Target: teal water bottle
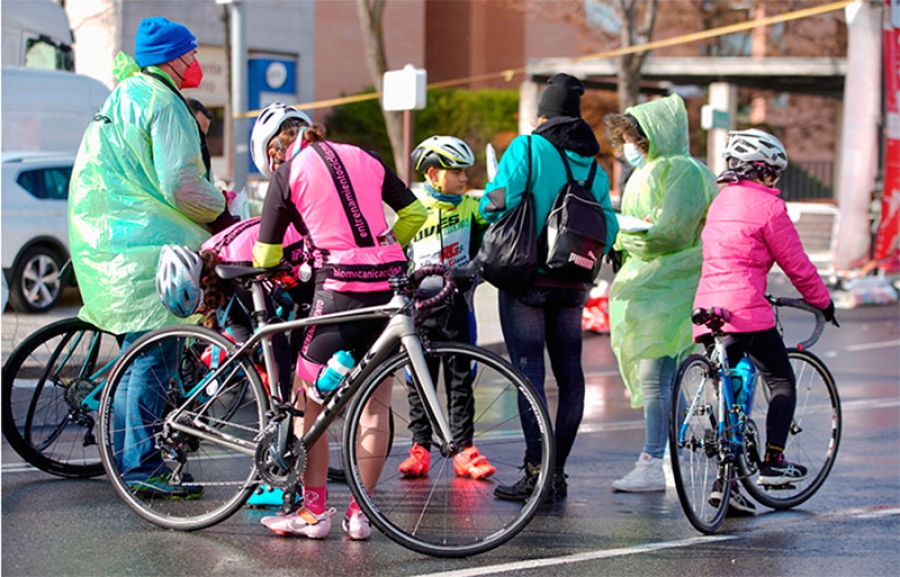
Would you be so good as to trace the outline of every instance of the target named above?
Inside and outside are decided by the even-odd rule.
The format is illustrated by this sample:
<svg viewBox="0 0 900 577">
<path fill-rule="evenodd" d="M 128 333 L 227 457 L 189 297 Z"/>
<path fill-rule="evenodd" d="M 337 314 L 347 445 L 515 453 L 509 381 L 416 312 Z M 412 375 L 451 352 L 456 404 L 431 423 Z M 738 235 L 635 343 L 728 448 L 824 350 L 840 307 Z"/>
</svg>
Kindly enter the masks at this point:
<svg viewBox="0 0 900 577">
<path fill-rule="evenodd" d="M 351 371 L 355 364 L 355 360 L 349 351 L 341 350 L 336 352 L 320 372 L 315 386 L 318 399 L 313 400 L 322 399 L 337 388 L 346 375 Z"/>
<path fill-rule="evenodd" d="M 739 386 L 735 383 L 736 400 L 743 405 L 745 414 L 749 415 L 752 406 L 756 383 L 756 369 L 752 362 L 747 356 L 743 356 L 733 370 L 734 375 L 732 379 L 739 378 Z"/>
</svg>

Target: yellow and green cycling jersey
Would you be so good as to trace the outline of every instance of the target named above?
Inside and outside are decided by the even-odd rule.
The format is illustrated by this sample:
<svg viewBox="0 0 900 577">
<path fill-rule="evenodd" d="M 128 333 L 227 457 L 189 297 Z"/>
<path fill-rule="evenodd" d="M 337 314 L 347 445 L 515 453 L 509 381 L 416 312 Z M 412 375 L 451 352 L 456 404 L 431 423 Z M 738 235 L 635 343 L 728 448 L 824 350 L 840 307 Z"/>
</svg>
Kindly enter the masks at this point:
<svg viewBox="0 0 900 577">
<path fill-rule="evenodd" d="M 477 252 L 488 224 L 478 212 L 478 199 L 464 195 L 459 205 L 436 199 L 425 192 L 417 196 L 427 210 L 427 217 L 424 223 L 408 246 L 408 257 L 412 267 L 416 268 L 428 264 L 445 264 L 450 267 L 459 267 L 467 265 Z"/>
</svg>

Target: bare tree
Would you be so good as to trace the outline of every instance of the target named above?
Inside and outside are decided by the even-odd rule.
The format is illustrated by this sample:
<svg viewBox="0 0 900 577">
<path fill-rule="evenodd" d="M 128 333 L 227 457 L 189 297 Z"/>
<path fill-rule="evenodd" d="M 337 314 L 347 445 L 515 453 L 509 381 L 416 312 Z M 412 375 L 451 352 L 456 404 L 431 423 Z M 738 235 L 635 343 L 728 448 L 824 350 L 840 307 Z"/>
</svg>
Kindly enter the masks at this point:
<svg viewBox="0 0 900 577">
<path fill-rule="evenodd" d="M 637 46 L 650 42 L 652 36 L 657 14 L 657 0 L 608 0 L 614 7 L 621 21 L 620 36 L 622 48 Z M 619 106 L 622 111 L 638 103 L 641 68 L 649 53 L 644 51 L 633 53 L 625 54 L 620 57 L 617 73 Z"/>
<path fill-rule="evenodd" d="M 362 34 L 365 46 L 367 66 L 376 91 L 381 92 L 383 88 L 383 75 L 388 69 L 384 46 L 382 21 L 386 0 L 356 0 Z M 403 121 L 401 112 L 389 111 L 384 111 L 385 123 L 393 152 L 396 172 L 401 175 L 407 174 L 407 166 L 408 160 L 406 152 L 403 148 Z"/>
</svg>

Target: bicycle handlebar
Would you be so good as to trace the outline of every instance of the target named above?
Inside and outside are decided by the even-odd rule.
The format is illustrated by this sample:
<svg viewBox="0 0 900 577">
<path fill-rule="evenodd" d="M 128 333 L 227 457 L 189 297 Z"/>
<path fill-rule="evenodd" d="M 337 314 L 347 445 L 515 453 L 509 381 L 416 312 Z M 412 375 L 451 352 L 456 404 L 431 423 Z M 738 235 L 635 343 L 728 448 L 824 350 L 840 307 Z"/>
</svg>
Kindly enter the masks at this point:
<svg viewBox="0 0 900 577">
<path fill-rule="evenodd" d="M 823 311 L 800 298 L 791 298 L 775 297 L 766 293 L 766 298 L 773 307 L 785 307 L 801 309 L 813 313 L 816 324 L 810 337 L 796 345 L 797 350 L 805 350 L 815 345 L 823 332 L 826 321 Z M 711 329 L 714 335 L 720 332 L 724 324 L 730 322 L 731 312 L 718 306 L 707 309 L 698 308 L 693 310 L 691 318 L 694 325 L 706 325 Z"/>
<path fill-rule="evenodd" d="M 766 299 L 775 307 L 785 307 L 801 309 L 810 312 L 814 314 L 816 323 L 812 333 L 809 338 L 797 344 L 796 347 L 799 350 L 805 350 L 815 345 L 821 336 L 826 323 L 825 316 L 822 310 L 812 305 L 801 298 L 789 298 L 777 297 L 767 294 Z"/>
<path fill-rule="evenodd" d="M 449 268 L 442 264 L 434 264 L 432 265 L 426 265 L 416 269 L 410 277 L 414 287 L 418 287 L 424 278 L 431 276 L 442 276 L 444 280 L 444 285 L 438 293 L 431 297 L 415 302 L 416 309 L 420 311 L 426 309 L 431 308 L 443 302 L 450 297 L 455 290 L 456 286 L 453 273 Z"/>
</svg>

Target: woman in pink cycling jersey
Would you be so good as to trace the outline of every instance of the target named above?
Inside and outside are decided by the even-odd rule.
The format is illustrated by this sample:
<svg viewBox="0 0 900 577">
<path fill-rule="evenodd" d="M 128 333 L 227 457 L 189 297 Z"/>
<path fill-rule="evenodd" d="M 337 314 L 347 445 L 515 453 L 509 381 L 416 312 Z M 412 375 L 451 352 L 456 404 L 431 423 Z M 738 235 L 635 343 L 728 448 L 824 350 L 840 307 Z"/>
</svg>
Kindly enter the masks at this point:
<svg viewBox="0 0 900 577">
<path fill-rule="evenodd" d="M 258 168 L 272 179 L 263 208 L 259 240 L 254 249 L 254 265 L 269 267 L 281 259 L 284 231 L 291 223 L 306 236 L 314 261 L 315 288 L 311 316 L 388 303 L 392 295 L 387 279 L 405 269 L 406 259 L 403 249 L 425 220 L 426 211 L 406 185 L 378 157 L 355 146 L 326 141 L 323 126 L 300 127 L 283 125 L 273 138 L 270 125 L 282 105 L 274 104 L 262 111 L 251 136 L 251 153 Z M 322 437 L 308 452 L 307 466 L 303 474 L 303 508 L 293 513 L 262 518 L 262 524 L 275 533 L 321 539 L 329 533 L 334 510 L 326 507 L 326 487 L 329 452 L 326 438 Z M 385 321 L 373 321 L 331 324 L 308 328 L 297 361 L 295 388 L 309 391 L 321 369 L 334 353 L 348 349 L 356 360 L 371 346 Z M 364 485 L 373 487 L 381 472 L 387 450 L 388 436 L 377 431 L 387 431 L 387 397 L 372 405 L 366 420 L 376 442 L 362 450 L 378 458 L 361 459 Z M 368 539 L 372 528 L 355 501 L 350 502 L 342 526 L 353 540 Z M 321 413 L 321 406 L 311 400 L 305 403 L 305 427 Z M 383 203 L 394 209 L 398 218 L 392 229 L 388 226 Z"/>
</svg>

